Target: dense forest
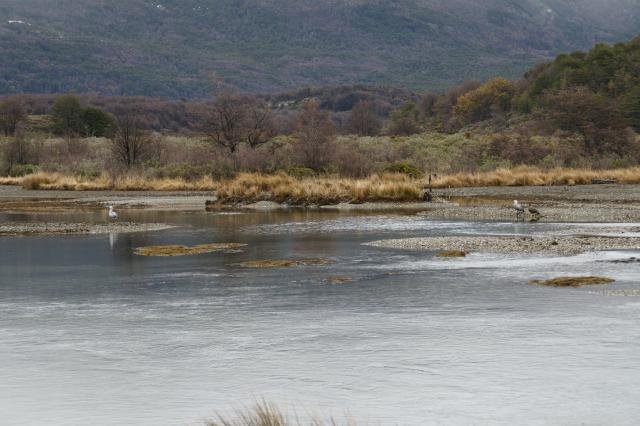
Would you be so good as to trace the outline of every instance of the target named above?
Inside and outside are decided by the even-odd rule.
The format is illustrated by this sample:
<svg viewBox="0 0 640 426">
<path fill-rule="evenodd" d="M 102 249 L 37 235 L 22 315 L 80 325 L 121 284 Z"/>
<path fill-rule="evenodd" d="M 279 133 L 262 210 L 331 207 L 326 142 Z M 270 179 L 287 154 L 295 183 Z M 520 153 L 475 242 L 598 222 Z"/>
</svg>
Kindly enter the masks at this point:
<svg viewBox="0 0 640 426">
<path fill-rule="evenodd" d="M 438 89 L 449 87 L 471 75 L 483 80 L 497 74 L 514 79 L 535 63 L 548 60 L 560 52 L 587 48 L 598 42 L 614 42 L 630 38 L 640 26 L 640 3 L 635 0 L 335 0 L 326 1 L 298 0 L 135 0 L 109 2 L 101 0 L 3 0 L 0 4 L 0 94 L 33 93 L 95 92 L 104 95 L 136 95 L 190 99 L 207 97 L 212 90 L 233 89 L 255 93 L 274 93 L 306 86 L 333 86 L 359 84 L 404 87 L 413 90 Z"/>
<path fill-rule="evenodd" d="M 467 81 L 443 93 L 420 93 L 382 87 L 350 86 L 309 89 L 263 96 L 227 90 L 208 100 L 192 102 L 139 97 L 107 97 L 96 95 L 30 95 L 10 96 L 0 99 L 0 129 L 4 134 L 0 148 L 0 165 L 2 174 L 21 175 L 40 170 L 86 175 L 125 170 L 157 177 L 229 176 L 242 171 L 278 172 L 307 175 L 334 173 L 347 176 L 363 176 L 382 171 L 404 172 L 415 176 L 428 172 L 474 171 L 533 164 L 540 167 L 621 167 L 637 165 L 640 158 L 640 36 L 627 43 L 597 45 L 590 51 L 559 55 L 555 60 L 532 68 L 519 80 L 496 77 L 484 82 Z"/>
</svg>

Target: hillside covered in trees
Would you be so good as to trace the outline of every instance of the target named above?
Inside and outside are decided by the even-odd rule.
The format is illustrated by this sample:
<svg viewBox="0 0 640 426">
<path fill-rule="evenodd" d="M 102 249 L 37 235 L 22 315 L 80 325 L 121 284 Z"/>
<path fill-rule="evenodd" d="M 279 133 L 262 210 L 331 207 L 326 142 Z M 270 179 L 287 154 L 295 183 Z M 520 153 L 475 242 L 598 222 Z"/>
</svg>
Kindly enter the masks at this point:
<svg viewBox="0 0 640 426">
<path fill-rule="evenodd" d="M 382 87 L 350 86 L 309 89 L 262 96 L 228 90 L 211 99 L 197 102 L 172 101 L 141 97 L 106 97 L 95 95 L 23 95 L 0 98 L 0 129 L 6 137 L 0 139 L 0 173 L 18 176 L 40 170 L 91 176 L 124 171 L 154 177 L 180 177 L 188 179 L 231 176 L 241 172 L 285 172 L 295 175 L 335 174 L 358 177 L 386 170 L 418 176 L 427 171 L 441 173 L 485 171 L 528 164 L 547 169 L 558 167 L 612 168 L 638 166 L 640 154 L 640 36 L 627 43 L 597 45 L 589 51 L 560 55 L 553 61 L 532 68 L 518 81 L 497 76 L 485 82 L 468 81 L 442 93 L 418 93 Z"/>
<path fill-rule="evenodd" d="M 470 77 L 483 80 L 499 73 L 513 79 L 527 68 L 560 52 L 590 47 L 598 41 L 613 42 L 630 38 L 640 26 L 640 3 L 634 0 L 382 0 L 332 0 L 328 1 L 256 0 L 135 0 L 107 2 L 100 0 L 3 0 L 0 4 L 0 50 L 3 56 L 0 71 L 0 94 L 33 93 L 95 92 L 104 95 L 137 95 L 185 98 L 206 97 L 216 88 L 229 88 L 256 93 L 270 93 L 310 86 L 363 84 L 403 87 L 415 90 L 440 90 Z"/>
</svg>

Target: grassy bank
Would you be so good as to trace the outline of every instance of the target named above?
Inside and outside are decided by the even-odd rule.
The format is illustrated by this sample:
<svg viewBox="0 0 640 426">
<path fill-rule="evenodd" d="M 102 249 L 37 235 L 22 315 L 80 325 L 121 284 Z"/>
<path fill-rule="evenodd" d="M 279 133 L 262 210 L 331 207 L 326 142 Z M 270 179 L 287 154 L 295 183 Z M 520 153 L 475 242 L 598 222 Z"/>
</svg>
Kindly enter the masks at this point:
<svg viewBox="0 0 640 426">
<path fill-rule="evenodd" d="M 458 173 L 439 177 L 435 182 L 435 187 L 444 188 L 495 186 L 545 186 L 568 185 L 580 185 L 591 184 L 598 180 L 613 180 L 618 183 L 629 184 L 635 184 L 640 183 L 640 167 L 603 170 L 563 168 L 557 168 L 546 170 L 534 167 L 519 167 L 515 168 L 500 168 L 490 172 L 472 173 Z"/>
<path fill-rule="evenodd" d="M 182 178 L 148 178 L 138 175 L 129 175 L 114 177 L 104 174 L 93 178 L 67 175 L 58 173 L 49 173 L 42 172 L 20 177 L 0 177 L 0 185 L 18 185 L 30 190 L 46 190 L 95 191 L 104 190 L 127 191 L 214 191 L 217 187 L 217 182 L 208 176 L 194 180 L 189 180 Z"/>
<path fill-rule="evenodd" d="M 344 202 L 358 203 L 371 202 L 414 202 L 420 200 L 427 183 L 425 179 L 417 179 L 401 174 L 378 174 L 359 179 L 330 176 L 306 177 L 293 177 L 284 173 L 272 174 L 242 173 L 233 178 L 217 180 L 207 177 L 190 180 L 182 178 L 148 178 L 137 175 L 127 175 L 114 177 L 104 174 L 95 178 L 89 178 L 53 173 L 38 173 L 19 178 L 9 177 L 0 179 L 0 184 L 11 185 L 21 185 L 24 189 L 85 191 L 91 190 L 162 191 L 215 191 L 220 201 L 227 204 L 267 201 L 284 202 L 295 205 L 306 204 L 332 204 Z M 433 181 L 434 188 L 449 188 L 491 186 L 539 186 L 591 184 L 598 180 L 610 180 L 624 184 L 640 184 L 640 167 L 622 169 L 602 170 L 557 168 L 549 170 L 530 167 L 503 168 L 481 173 L 462 173 L 440 176 Z"/>
</svg>

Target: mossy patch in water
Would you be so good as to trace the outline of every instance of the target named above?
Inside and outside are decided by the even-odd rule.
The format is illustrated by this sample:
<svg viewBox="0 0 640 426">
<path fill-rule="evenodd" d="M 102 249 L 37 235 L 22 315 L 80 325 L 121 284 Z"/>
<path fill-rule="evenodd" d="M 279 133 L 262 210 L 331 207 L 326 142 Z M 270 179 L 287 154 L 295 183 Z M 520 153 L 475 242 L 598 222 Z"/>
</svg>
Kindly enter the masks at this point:
<svg viewBox="0 0 640 426">
<path fill-rule="evenodd" d="M 552 279 L 546 280 L 534 280 L 530 281 L 530 284 L 546 286 L 557 287 L 579 287 L 589 285 L 599 285 L 610 284 L 616 280 L 604 277 L 590 276 L 585 277 L 560 277 Z"/>
<path fill-rule="evenodd" d="M 437 257 L 446 258 L 462 258 L 467 256 L 467 253 L 463 251 L 453 250 L 445 250 L 447 251 L 442 251 L 437 254 Z"/>
<path fill-rule="evenodd" d="M 236 267 L 256 269 L 283 268 L 302 266 L 317 266 L 326 265 L 331 263 L 328 259 L 320 258 L 315 259 L 278 259 L 258 260 L 242 262 L 231 265 Z"/>
<path fill-rule="evenodd" d="M 192 246 L 176 245 L 154 246 L 140 247 L 135 249 L 135 254 L 141 256 L 151 256 L 164 257 L 185 256 L 194 255 L 217 252 L 237 251 L 239 249 L 247 246 L 247 244 L 233 243 L 211 243 Z"/>
<path fill-rule="evenodd" d="M 353 282 L 354 280 L 353 278 L 344 276 L 332 276 L 334 277 L 329 277 L 327 280 L 329 284 L 336 285 L 341 285 Z"/>
</svg>

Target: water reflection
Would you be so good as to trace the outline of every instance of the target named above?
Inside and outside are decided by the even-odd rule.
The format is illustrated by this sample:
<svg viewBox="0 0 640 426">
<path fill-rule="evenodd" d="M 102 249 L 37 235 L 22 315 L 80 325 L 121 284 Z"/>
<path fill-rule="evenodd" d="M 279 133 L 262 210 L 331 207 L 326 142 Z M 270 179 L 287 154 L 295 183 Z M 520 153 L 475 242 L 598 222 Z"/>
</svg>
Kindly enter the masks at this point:
<svg viewBox="0 0 640 426">
<path fill-rule="evenodd" d="M 114 247 L 117 242 L 118 238 L 118 234 L 114 232 L 110 232 L 109 235 L 109 246 L 111 251 L 115 250 L 114 249 Z"/>
<path fill-rule="evenodd" d="M 226 214 L 128 211 L 126 220 L 172 223 L 181 227 L 155 233 L 15 238 L 0 238 L 0 396 L 3 424 L 194 424 L 214 410 L 235 407 L 263 397 L 297 407 L 299 414 L 330 411 L 339 416 L 347 409 L 353 417 L 373 424 L 478 423 L 626 423 L 640 417 L 636 371 L 640 369 L 638 329 L 640 325 L 640 298 L 623 296 L 637 294 L 640 265 L 608 263 L 633 253 L 586 254 L 569 258 L 474 255 L 462 260 L 437 259 L 430 253 L 409 253 L 361 246 L 362 242 L 388 237 L 485 233 L 506 234 L 565 229 L 567 224 L 432 221 L 412 214 L 348 214 L 336 212 L 289 212 Z M 150 245 L 175 244 L 192 245 L 217 242 L 248 243 L 243 253 L 217 253 L 176 258 L 135 257 L 133 248 Z M 554 274 L 604 274 L 618 279 L 611 293 L 544 288 L 528 285 L 528 280 Z M 296 258 L 330 258 L 331 265 L 284 269 L 246 270 L 231 265 L 245 260 Z M 104 220 L 91 214 L 49 215 L 48 220 Z M 330 277 L 350 277 L 350 282 L 333 286 Z M 16 215 L 3 215 L 0 220 L 16 220 Z"/>
</svg>

